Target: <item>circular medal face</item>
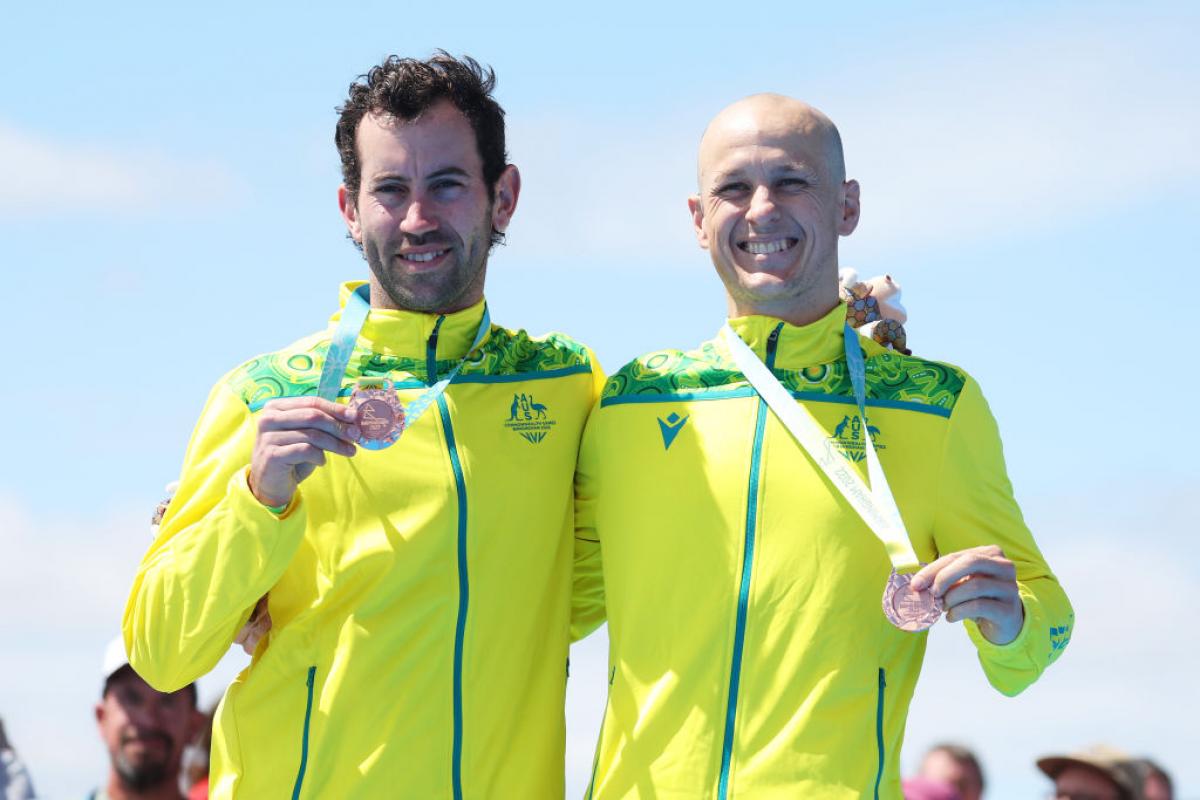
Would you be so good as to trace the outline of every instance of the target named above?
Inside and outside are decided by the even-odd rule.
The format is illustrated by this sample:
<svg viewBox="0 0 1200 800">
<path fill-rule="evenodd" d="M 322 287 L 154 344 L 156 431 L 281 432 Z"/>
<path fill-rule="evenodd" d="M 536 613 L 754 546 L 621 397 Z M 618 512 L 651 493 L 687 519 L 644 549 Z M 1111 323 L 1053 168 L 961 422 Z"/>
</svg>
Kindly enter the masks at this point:
<svg viewBox="0 0 1200 800">
<path fill-rule="evenodd" d="M 883 610 L 889 621 L 899 629 L 909 632 L 917 632 L 925 630 L 932 626 L 941 616 L 943 609 L 942 601 L 928 590 L 916 591 L 911 588 L 912 574 L 898 574 L 893 570 L 888 580 L 883 596 Z"/>
<path fill-rule="evenodd" d="M 384 381 L 381 387 L 358 387 L 350 397 L 349 406 L 356 414 L 355 422 L 348 429 L 348 434 L 362 447 L 374 450 L 384 449 L 392 444 L 400 437 L 405 425 L 405 416 L 403 408 L 390 382 Z"/>
</svg>

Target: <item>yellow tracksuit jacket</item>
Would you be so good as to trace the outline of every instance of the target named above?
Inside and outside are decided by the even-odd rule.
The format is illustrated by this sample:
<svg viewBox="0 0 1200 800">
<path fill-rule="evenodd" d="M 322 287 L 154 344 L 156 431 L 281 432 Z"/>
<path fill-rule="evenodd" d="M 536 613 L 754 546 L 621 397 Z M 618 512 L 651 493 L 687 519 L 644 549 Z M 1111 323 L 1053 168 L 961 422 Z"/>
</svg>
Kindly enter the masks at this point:
<svg viewBox="0 0 1200 800">
<path fill-rule="evenodd" d="M 880 599 L 891 567 L 883 546 L 749 386 L 719 338 L 691 352 L 663 351 L 638 359 L 611 376 L 587 425 L 577 478 L 576 632 L 598 625 L 607 607 L 611 662 L 609 695 L 588 798 L 900 798 L 899 752 L 907 711 L 923 658 L 926 635 L 900 632 L 885 619 Z M 860 337 L 867 365 L 868 425 L 920 561 L 981 544 L 998 544 L 1015 563 L 1027 620 L 1017 640 L 1001 648 L 986 641 L 972 622 L 965 623 L 991 685 L 1010 696 L 1029 686 L 1066 645 L 1073 622 L 1072 608 L 1025 526 L 1006 476 L 997 428 L 976 383 L 956 367 L 898 354 Z M 841 305 L 815 324 L 798 328 L 764 316 L 733 319 L 730 324 L 828 431 L 830 443 L 865 476 L 864 445 L 843 352 Z"/>
<path fill-rule="evenodd" d="M 572 480 L 582 429 L 603 380 L 588 349 L 557 333 L 539 339 L 495 326 L 442 397 L 389 449 L 333 457 L 304 481 L 290 507 L 278 516 L 257 502 L 246 486 L 257 412 L 271 398 L 314 394 L 338 313 L 327 330 L 238 367 L 215 385 L 188 448 L 179 488 L 136 575 L 124 616 L 124 637 L 134 669 L 160 690 L 175 690 L 209 671 L 225 653 L 261 595 L 268 594 L 273 628 L 223 698 L 214 723 L 212 798 L 559 798 L 563 792 L 564 713 L 572 564 Z M 372 309 L 360 334 L 340 396 L 344 402 L 359 375 L 390 376 L 407 403 L 466 354 L 482 316 L 482 304 L 447 316 Z M 341 288 L 342 305 L 356 283 Z"/>
</svg>

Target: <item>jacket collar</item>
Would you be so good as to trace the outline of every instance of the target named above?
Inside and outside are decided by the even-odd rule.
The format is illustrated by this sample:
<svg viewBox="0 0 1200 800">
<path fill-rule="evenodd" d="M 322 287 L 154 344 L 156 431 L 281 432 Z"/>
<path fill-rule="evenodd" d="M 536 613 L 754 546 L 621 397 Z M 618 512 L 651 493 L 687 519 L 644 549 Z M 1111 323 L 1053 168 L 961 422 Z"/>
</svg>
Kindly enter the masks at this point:
<svg viewBox="0 0 1200 800">
<path fill-rule="evenodd" d="M 799 368 L 834 362 L 842 359 L 844 352 L 843 328 L 846 322 L 845 304 L 838 302 L 830 312 L 815 322 L 802 326 L 796 326 L 773 317 L 754 315 L 729 319 L 729 324 L 736 334 L 765 362 L 767 357 L 767 344 L 769 336 L 776 327 L 782 325 L 773 365 L 779 368 Z M 865 350 L 869 356 L 872 350 L 860 337 Z"/>
<path fill-rule="evenodd" d="M 436 326 L 438 331 L 435 358 L 439 360 L 459 359 L 465 356 L 473 341 L 482 318 L 485 300 L 457 312 L 442 314 L 402 310 L 371 308 L 359 336 L 359 344 L 378 354 L 423 359 L 427 354 L 427 345 Z M 351 281 L 342 284 L 339 290 L 339 310 L 330 317 L 331 329 L 335 328 L 350 294 L 366 281 Z"/>
</svg>

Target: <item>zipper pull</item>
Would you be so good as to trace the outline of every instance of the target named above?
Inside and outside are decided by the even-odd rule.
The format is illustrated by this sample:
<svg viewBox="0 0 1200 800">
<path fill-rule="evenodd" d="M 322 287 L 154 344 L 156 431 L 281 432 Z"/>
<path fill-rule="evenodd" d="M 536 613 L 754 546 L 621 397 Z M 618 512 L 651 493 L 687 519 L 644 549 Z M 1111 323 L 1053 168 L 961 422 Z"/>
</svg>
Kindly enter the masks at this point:
<svg viewBox="0 0 1200 800">
<path fill-rule="evenodd" d="M 446 316 L 441 314 L 436 321 L 427 343 L 427 382 L 431 384 L 435 383 L 437 379 L 436 370 L 436 351 L 440 327 Z"/>
<path fill-rule="evenodd" d="M 779 323 L 770 333 L 767 340 L 766 365 L 769 369 L 773 369 L 775 356 L 778 343 L 783 325 L 783 323 Z"/>
</svg>

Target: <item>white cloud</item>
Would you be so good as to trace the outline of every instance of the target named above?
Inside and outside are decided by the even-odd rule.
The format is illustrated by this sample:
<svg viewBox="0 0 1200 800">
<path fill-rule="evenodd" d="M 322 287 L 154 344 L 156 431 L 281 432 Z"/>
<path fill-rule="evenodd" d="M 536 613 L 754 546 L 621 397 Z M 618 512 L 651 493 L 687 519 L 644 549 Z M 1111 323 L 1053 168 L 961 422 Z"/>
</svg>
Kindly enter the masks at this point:
<svg viewBox="0 0 1200 800">
<path fill-rule="evenodd" d="M 841 64 L 837 73 L 794 81 L 798 89 L 824 87 L 820 97 L 808 97 L 829 111 L 844 135 L 849 171 L 863 183 L 864 218 L 852 244 L 857 257 L 1047 230 L 1193 182 L 1200 173 L 1200 105 L 1195 98 L 1196 65 L 1189 42 L 1164 24 L 1147 21 L 1132 37 L 1127 24 L 1088 28 L 1077 20 L 1044 20 L 1040 27 L 1025 20 L 1020 27 L 988 31 L 950 47 L 943 41 L 914 42 L 901 59 L 895 52 Z M 511 137 L 514 159 L 526 175 L 525 193 L 512 237 L 523 253 L 551 258 L 579 253 L 623 260 L 700 263 L 683 200 L 693 190 L 695 150 L 708 113 L 702 101 L 686 105 L 673 99 L 664 102 L 662 114 L 633 118 L 615 115 L 590 119 L 513 119 Z"/>
<path fill-rule="evenodd" d="M 226 168 L 205 158 L 183 159 L 153 152 L 132 151 L 85 142 L 46 138 L 0 121 L 0 212 L 10 216 L 33 217 L 56 215 L 122 217 L 151 213 L 168 216 L 215 208 L 237 197 L 242 182 Z"/>
<path fill-rule="evenodd" d="M 1174 49 L 1170 33 L 1151 26 L 1151 36 L 1130 37 L 1127 30 L 1011 31 L 999 40 L 968 43 L 904 65 L 871 88 L 850 93 L 836 115 L 846 140 L 850 170 L 864 183 L 864 226 L 874 247 L 940 247 L 948 241 L 1051 229 L 1096 212 L 1112 209 L 1195 179 L 1200 170 L 1200 155 L 1194 145 L 1200 135 L 1200 107 L 1194 99 L 1195 64 L 1185 70 L 1162 53 Z"/>
</svg>

